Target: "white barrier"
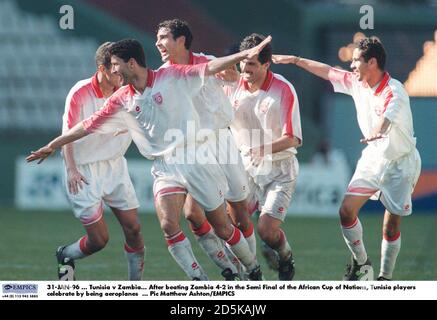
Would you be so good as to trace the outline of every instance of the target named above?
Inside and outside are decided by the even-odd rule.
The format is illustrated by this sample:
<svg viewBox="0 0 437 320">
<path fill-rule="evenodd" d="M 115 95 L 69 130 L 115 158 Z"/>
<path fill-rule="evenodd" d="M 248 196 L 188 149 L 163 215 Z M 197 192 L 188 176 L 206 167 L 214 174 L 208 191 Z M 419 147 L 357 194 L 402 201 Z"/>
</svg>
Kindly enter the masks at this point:
<svg viewBox="0 0 437 320">
<path fill-rule="evenodd" d="M 342 165 L 325 166 L 314 164 L 301 164 L 297 185 L 297 188 L 288 211 L 289 215 L 322 216 L 337 216 L 339 206 L 350 176 L 348 169 Z M 66 197 L 63 185 L 63 163 L 60 157 L 45 160 L 42 165 L 27 164 L 23 158 L 16 158 L 16 174 L 15 205 L 21 209 L 39 209 L 48 210 L 71 209 Z M 151 161 L 140 159 L 128 159 L 129 170 L 140 204 L 140 212 L 154 212 L 153 193 L 153 181 L 150 171 L 152 165 Z"/>
</svg>

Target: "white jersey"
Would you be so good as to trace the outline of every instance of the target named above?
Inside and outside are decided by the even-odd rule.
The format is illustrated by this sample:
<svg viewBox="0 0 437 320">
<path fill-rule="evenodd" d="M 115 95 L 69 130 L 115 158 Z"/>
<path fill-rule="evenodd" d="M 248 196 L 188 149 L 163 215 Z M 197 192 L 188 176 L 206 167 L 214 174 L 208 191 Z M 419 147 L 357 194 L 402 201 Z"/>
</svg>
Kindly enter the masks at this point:
<svg viewBox="0 0 437 320">
<path fill-rule="evenodd" d="M 101 109 L 105 101 L 105 99 L 98 84 L 97 73 L 91 78 L 79 81 L 70 91 L 66 99 L 65 110 L 63 117 L 63 133 L 81 121 L 89 117 L 95 112 Z M 120 135 L 114 138 L 113 133 L 108 132 L 104 134 L 96 134 L 85 137 L 77 141 L 73 142 L 73 153 L 76 164 L 81 165 L 98 161 L 115 159 L 124 155 L 131 142 L 131 136 L 128 134 Z"/>
<path fill-rule="evenodd" d="M 260 89 L 252 93 L 248 89 L 247 82 L 241 79 L 234 88 L 229 88 L 228 92 L 234 111 L 235 118 L 231 125 L 231 129 L 236 141 L 238 147 L 243 153 L 247 152 L 248 148 L 255 147 L 264 144 L 269 144 L 285 135 L 298 138 L 302 143 L 302 132 L 298 99 L 294 87 L 284 78 L 280 75 L 268 71 L 266 79 Z M 296 148 L 292 147 L 282 151 L 272 154 L 272 160 L 278 160 L 287 158 L 297 153 Z"/>
<path fill-rule="evenodd" d="M 196 144 L 196 139 L 203 141 L 203 137 L 196 137 L 196 131 L 199 127 L 199 118 L 195 110 L 192 99 L 199 91 L 204 83 L 204 76 L 206 63 L 194 66 L 187 66 L 177 65 L 155 71 L 148 69 L 147 85 L 143 93 L 137 92 L 132 85 L 122 87 L 107 100 L 103 108 L 95 113 L 89 118 L 83 121 L 84 129 L 90 132 L 109 132 L 119 129 L 129 129 L 133 139 L 143 157 L 152 158 L 170 154 L 175 148 Z"/>
<path fill-rule="evenodd" d="M 193 103 L 199 116 L 201 128 L 215 129 L 228 128 L 234 117 L 231 104 L 223 89 L 225 82 L 215 77 L 209 77 L 197 96 L 193 99 Z M 206 55 L 202 53 L 194 53 L 190 52 L 190 56 L 188 65 L 195 65 L 205 63 L 211 60 L 215 59 L 215 57 L 210 55 Z M 174 65 L 171 61 L 168 61 L 159 68 L 165 68 Z"/>
<path fill-rule="evenodd" d="M 353 73 L 333 68 L 329 70 L 329 78 L 334 88 L 335 92 L 351 95 L 354 100 L 357 113 L 358 124 L 364 137 L 369 137 L 373 130 L 380 122 L 382 117 L 387 118 L 391 123 L 389 130 L 384 138 L 370 142 L 367 147 L 375 154 L 389 160 L 395 160 L 415 150 L 416 142 L 414 135 L 413 123 L 408 94 L 400 82 L 392 78 L 386 71 L 382 80 L 378 85 L 373 88 L 360 81 Z"/>
</svg>

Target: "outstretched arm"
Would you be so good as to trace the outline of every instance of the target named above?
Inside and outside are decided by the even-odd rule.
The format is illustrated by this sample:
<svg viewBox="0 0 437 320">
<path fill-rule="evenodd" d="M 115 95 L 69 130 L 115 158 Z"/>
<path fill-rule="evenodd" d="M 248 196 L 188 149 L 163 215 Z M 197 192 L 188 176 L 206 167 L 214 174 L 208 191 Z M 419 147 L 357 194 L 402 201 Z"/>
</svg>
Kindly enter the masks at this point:
<svg viewBox="0 0 437 320">
<path fill-rule="evenodd" d="M 38 164 L 45 160 L 49 156 L 58 148 L 62 147 L 62 146 L 74 141 L 78 140 L 83 137 L 89 134 L 84 128 L 82 122 L 79 122 L 73 127 L 69 130 L 60 136 L 51 141 L 50 143 L 36 151 L 32 151 L 30 155 L 26 159 L 27 162 L 31 162 L 39 159 Z"/>
<path fill-rule="evenodd" d="M 258 45 L 252 48 L 239 52 L 235 54 L 215 59 L 208 62 L 207 67 L 205 73 L 207 75 L 212 75 L 231 67 L 236 64 L 245 59 L 250 59 L 259 54 L 266 45 L 271 42 L 272 38 L 273 37 L 269 36 Z"/>
<path fill-rule="evenodd" d="M 276 64 L 294 64 L 299 67 L 300 67 L 313 74 L 326 80 L 329 80 L 329 72 L 332 66 L 313 60 L 307 59 L 292 55 L 272 55 L 272 61 Z"/>
</svg>

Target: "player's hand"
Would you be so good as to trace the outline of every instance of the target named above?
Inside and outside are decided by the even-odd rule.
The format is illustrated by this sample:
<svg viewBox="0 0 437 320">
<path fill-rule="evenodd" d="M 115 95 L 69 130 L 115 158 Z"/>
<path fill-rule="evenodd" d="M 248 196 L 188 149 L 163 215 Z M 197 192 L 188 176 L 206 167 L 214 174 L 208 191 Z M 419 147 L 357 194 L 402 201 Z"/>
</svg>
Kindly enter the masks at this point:
<svg viewBox="0 0 437 320">
<path fill-rule="evenodd" d="M 254 147 L 249 150 L 249 152 L 251 159 L 251 165 L 257 167 L 261 164 L 264 158 L 264 147 L 262 146 L 258 146 L 260 147 Z"/>
<path fill-rule="evenodd" d="M 127 129 L 118 129 L 114 132 L 113 136 L 115 137 L 122 134 L 128 133 L 130 131 Z"/>
<path fill-rule="evenodd" d="M 246 58 L 249 59 L 250 59 L 258 55 L 267 44 L 271 42 L 272 38 L 270 35 L 264 39 L 261 43 L 254 47 L 246 50 Z"/>
<path fill-rule="evenodd" d="M 85 177 L 76 169 L 67 170 L 68 178 L 67 176 L 68 182 L 68 188 L 70 193 L 72 194 L 76 194 L 80 191 L 78 190 L 83 188 L 82 182 L 86 184 L 89 184 Z"/>
<path fill-rule="evenodd" d="M 272 55 L 272 62 L 276 64 L 287 64 L 294 63 L 294 61 L 296 58 L 295 56 L 291 55 L 278 55 L 274 54 L 276 55 Z"/>
<path fill-rule="evenodd" d="M 360 140 L 361 143 L 366 144 L 369 142 L 384 138 L 387 137 L 381 133 L 376 133 L 378 134 L 371 135 L 370 137 L 361 139 Z"/>
<path fill-rule="evenodd" d="M 223 81 L 230 82 L 235 82 L 239 80 L 240 75 L 235 66 L 233 68 L 227 69 L 216 74 L 217 77 Z"/>
<path fill-rule="evenodd" d="M 51 147 L 47 146 L 45 146 L 36 151 L 32 151 L 31 153 L 26 159 L 27 162 L 31 162 L 39 159 L 38 164 L 39 164 L 52 154 L 54 153 L 55 149 Z"/>
</svg>

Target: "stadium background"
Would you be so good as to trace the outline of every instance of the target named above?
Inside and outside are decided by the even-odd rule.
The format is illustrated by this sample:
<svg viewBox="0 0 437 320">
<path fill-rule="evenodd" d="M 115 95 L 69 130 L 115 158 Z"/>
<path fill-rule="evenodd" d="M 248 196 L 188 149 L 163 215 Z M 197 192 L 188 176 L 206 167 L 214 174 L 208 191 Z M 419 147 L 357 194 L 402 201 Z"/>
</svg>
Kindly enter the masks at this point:
<svg viewBox="0 0 437 320">
<path fill-rule="evenodd" d="M 422 174 L 414 195 L 414 215 L 404 220 L 402 247 L 395 278 L 409 280 L 437 280 L 437 214 L 437 149 L 434 136 L 437 113 L 437 0 L 397 1 L 314 1 L 276 0 L 268 4 L 262 1 L 208 1 L 196 0 L 126 1 L 82 0 L 60 1 L 0 0 L 0 136 L 2 177 L 0 184 L 0 280 L 26 279 L 45 280 L 56 279 L 53 251 L 58 245 L 73 241 L 83 233 L 80 223 L 73 218 L 60 188 L 59 155 L 53 158 L 53 169 L 47 162 L 38 167 L 24 164 L 23 157 L 55 136 L 60 132 L 65 95 L 77 81 L 88 77 L 94 73 L 94 52 L 100 43 L 128 37 L 140 39 L 145 48 L 148 66 L 156 69 L 161 63 L 154 45 L 156 26 L 162 20 L 177 17 L 188 21 L 194 34 L 193 51 L 219 56 L 230 53 L 244 36 L 253 32 L 272 35 L 274 52 L 300 55 L 347 69 L 351 43 L 361 32 L 368 36 L 375 35 L 382 39 L 388 54 L 387 69 L 393 77 L 405 83 L 410 95 L 418 146 L 422 159 Z M 292 66 L 272 66 L 272 70 L 282 74 L 294 84 L 300 101 L 304 141 L 298 155 L 302 171 L 286 227 L 295 251 L 298 269 L 296 280 L 334 280 L 340 278 L 349 255 L 339 232 L 336 212 L 343 191 L 362 149 L 352 98 L 333 93 L 329 84 Z M 111 215 L 107 215 L 111 231 L 111 240 L 107 248 L 97 255 L 78 263 L 78 278 L 86 280 L 125 279 L 125 261 L 122 255 L 121 231 Z M 185 279 L 184 275 L 170 258 L 154 214 L 140 215 L 148 251 L 145 279 Z M 372 201 L 362 214 L 366 243 L 374 264 L 378 266 L 382 207 Z M 145 196 L 143 210 L 153 214 L 150 185 L 141 182 L 148 174 L 146 160 L 141 159 L 135 147 L 131 147 L 126 156 L 136 171 L 133 178 L 140 186 L 138 193 Z M 374 8 L 374 30 L 361 30 L 359 24 L 361 18 L 360 7 L 366 3 Z M 66 4 L 74 8 L 74 30 L 62 30 L 59 25 L 61 6 Z M 329 142 L 333 164 L 315 164 L 314 159 L 322 144 Z M 215 279 L 219 279 L 219 272 L 194 245 L 200 261 Z M 268 280 L 276 279 L 274 273 L 264 268 Z"/>
</svg>

